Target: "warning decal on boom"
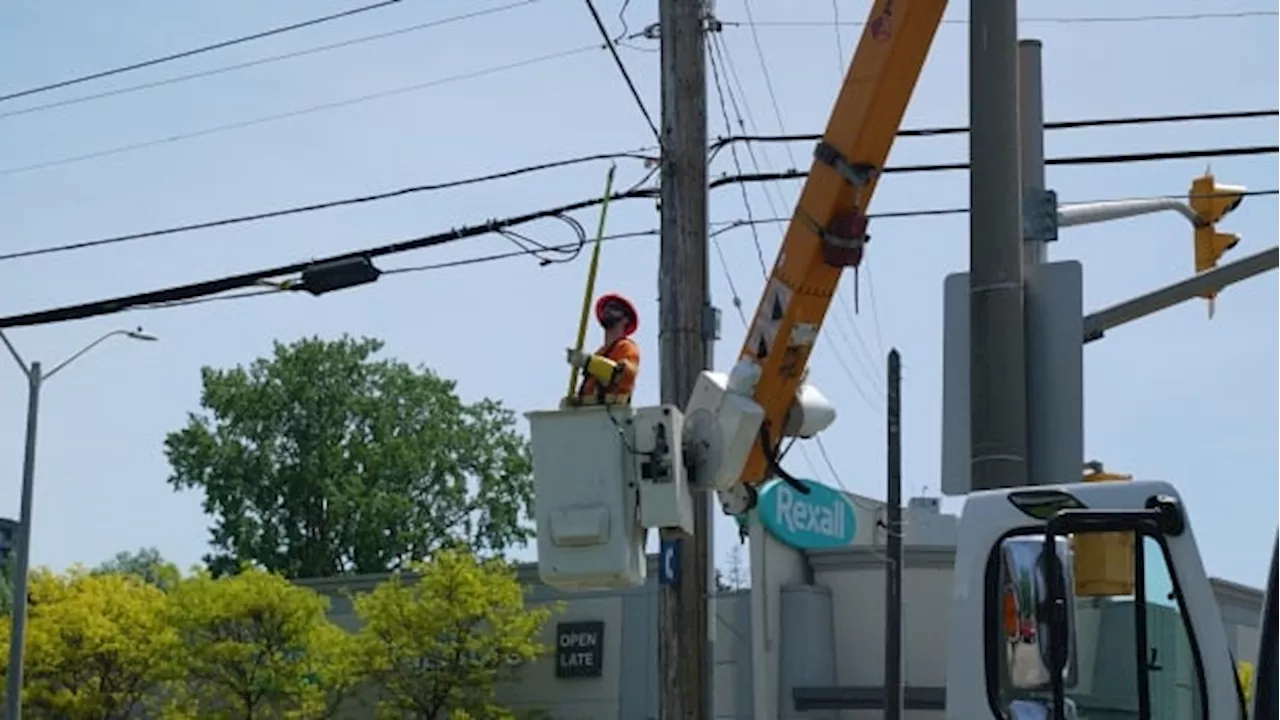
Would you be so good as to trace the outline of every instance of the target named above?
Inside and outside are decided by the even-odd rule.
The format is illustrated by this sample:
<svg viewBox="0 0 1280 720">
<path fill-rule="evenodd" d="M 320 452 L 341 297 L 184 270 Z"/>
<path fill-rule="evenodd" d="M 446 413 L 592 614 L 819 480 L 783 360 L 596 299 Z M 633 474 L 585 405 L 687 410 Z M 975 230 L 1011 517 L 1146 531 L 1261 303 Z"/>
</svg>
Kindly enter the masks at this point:
<svg viewBox="0 0 1280 720">
<path fill-rule="evenodd" d="M 757 314 L 752 324 L 751 334 L 747 345 L 754 354 L 757 360 L 765 359 L 774 343 L 783 318 L 792 298 L 792 290 L 774 277 L 766 288 L 763 300 L 758 307 Z"/>
</svg>

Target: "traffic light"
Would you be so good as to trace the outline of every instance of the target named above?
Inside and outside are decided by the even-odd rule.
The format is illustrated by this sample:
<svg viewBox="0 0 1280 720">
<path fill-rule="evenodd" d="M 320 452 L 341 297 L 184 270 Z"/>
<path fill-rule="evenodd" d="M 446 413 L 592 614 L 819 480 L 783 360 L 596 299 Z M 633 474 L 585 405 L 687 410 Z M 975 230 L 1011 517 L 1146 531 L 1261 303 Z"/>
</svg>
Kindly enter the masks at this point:
<svg viewBox="0 0 1280 720">
<path fill-rule="evenodd" d="M 1196 273 L 1200 273 L 1214 268 L 1223 254 L 1238 244 L 1239 238 L 1236 234 L 1218 232 L 1214 225 L 1243 202 L 1247 189 L 1241 186 L 1219 185 L 1212 174 L 1206 170 L 1206 174 L 1193 180 L 1188 198 L 1190 206 L 1197 216 L 1196 227 L 1194 233 L 1194 260 Z M 1209 301 L 1209 314 L 1212 318 L 1216 292 L 1210 291 L 1200 295 Z"/>
<path fill-rule="evenodd" d="M 1077 597 L 1114 597 L 1132 594 L 1135 586 L 1134 537 L 1132 533 L 1093 532 L 1075 534 L 1072 539 L 1075 574 L 1075 589 Z M 1091 461 L 1085 465 L 1082 482 L 1095 482 L 1131 481 L 1132 475 L 1107 472 L 1098 461 Z"/>
</svg>

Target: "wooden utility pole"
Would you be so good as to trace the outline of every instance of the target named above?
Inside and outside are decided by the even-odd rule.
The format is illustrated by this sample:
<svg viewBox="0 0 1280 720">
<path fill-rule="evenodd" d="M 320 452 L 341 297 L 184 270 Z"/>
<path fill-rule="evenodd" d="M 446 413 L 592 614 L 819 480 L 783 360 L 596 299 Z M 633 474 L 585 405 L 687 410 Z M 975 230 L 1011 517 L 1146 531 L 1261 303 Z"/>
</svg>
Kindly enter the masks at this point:
<svg viewBox="0 0 1280 720">
<path fill-rule="evenodd" d="M 661 248 L 659 279 L 661 402 L 685 407 L 699 373 L 710 366 L 714 325 L 708 290 L 708 219 L 706 77 L 703 29 L 704 0 L 660 0 L 662 156 L 661 177 Z M 663 546 L 675 544 L 674 573 L 659 590 L 659 720 L 698 720 L 714 718 L 711 676 L 713 655 L 709 617 L 712 537 L 707 492 L 694 492 L 694 537 L 676 531 L 663 531 Z"/>
</svg>

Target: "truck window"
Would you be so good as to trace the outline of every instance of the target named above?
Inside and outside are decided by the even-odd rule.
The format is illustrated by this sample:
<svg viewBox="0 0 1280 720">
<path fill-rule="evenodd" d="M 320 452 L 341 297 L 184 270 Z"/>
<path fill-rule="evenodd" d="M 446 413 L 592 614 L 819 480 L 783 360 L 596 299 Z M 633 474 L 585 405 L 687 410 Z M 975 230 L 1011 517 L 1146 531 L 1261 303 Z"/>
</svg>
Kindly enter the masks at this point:
<svg viewBox="0 0 1280 720">
<path fill-rule="evenodd" d="M 1157 538 L 1128 536 L 1125 540 L 1132 563 L 1123 563 L 1128 581 L 1117 584 L 1106 595 L 1095 589 L 1075 592 L 1075 553 L 1068 562 L 1070 601 L 1069 659 L 1063 685 L 1067 717 L 1082 720 L 1205 720 L 1203 673 L 1185 618 L 1181 598 L 1162 543 Z M 1001 650 L 987 655 L 996 662 L 998 716 L 1021 718 L 1050 717 L 1053 695 L 1049 682 L 1050 632 L 1041 609 L 1045 600 L 1044 566 L 1033 547 L 1009 537 L 1003 542 L 1000 592 L 991 594 L 992 622 L 987 623 L 996 636 L 990 639 Z M 1115 593 L 1122 584 L 1124 594 Z"/>
</svg>

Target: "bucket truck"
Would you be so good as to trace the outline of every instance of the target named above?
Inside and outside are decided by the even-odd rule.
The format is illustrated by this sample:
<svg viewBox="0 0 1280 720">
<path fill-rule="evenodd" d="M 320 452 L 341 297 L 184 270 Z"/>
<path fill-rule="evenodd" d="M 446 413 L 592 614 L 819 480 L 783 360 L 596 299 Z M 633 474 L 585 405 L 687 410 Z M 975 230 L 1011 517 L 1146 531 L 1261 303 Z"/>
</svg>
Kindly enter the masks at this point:
<svg viewBox="0 0 1280 720">
<path fill-rule="evenodd" d="M 867 209 L 945 9 L 946 0 L 875 0 L 823 136 L 814 149 L 812 165 L 736 363 L 728 372 L 702 372 L 684 406 L 666 405 L 642 408 L 611 406 L 568 407 L 528 413 L 533 458 L 539 566 L 543 582 L 565 589 L 626 587 L 645 581 L 644 539 L 648 528 L 676 528 L 692 532 L 692 492 L 716 492 L 724 513 L 737 516 L 756 506 L 758 485 L 776 476 L 805 495 L 810 489 L 779 466 L 779 447 L 786 437 L 813 437 L 834 423 L 836 410 L 817 388 L 804 382 L 806 366 L 843 271 L 859 267 L 868 239 Z"/>
<path fill-rule="evenodd" d="M 945 0 L 875 0 L 735 366 L 727 372 L 702 372 L 686 404 L 643 407 L 598 405 L 529 412 L 539 575 L 550 586 L 570 591 L 641 586 L 646 580 L 645 538 L 649 529 L 693 530 L 692 492 L 715 492 L 725 513 L 737 516 L 755 506 L 759 484 L 776 476 L 805 495 L 810 489 L 779 467 L 778 450 L 783 438 L 815 436 L 835 422 L 836 411 L 817 388 L 804 382 L 806 365 L 843 271 L 857 269 L 867 245 L 867 209 L 946 6 Z M 1178 493 L 1166 483 L 1128 481 L 979 492 L 969 496 L 960 524 L 948 655 L 947 717 L 956 720 L 987 718 L 1106 718 L 1243 720 L 1246 712 L 1220 616 Z M 1136 581 L 1128 598 L 1076 593 L 1073 542 L 1090 533 L 1132 536 Z M 1256 668 L 1255 719 L 1275 718 L 1275 561 L 1274 556 L 1260 656 Z"/>
</svg>

